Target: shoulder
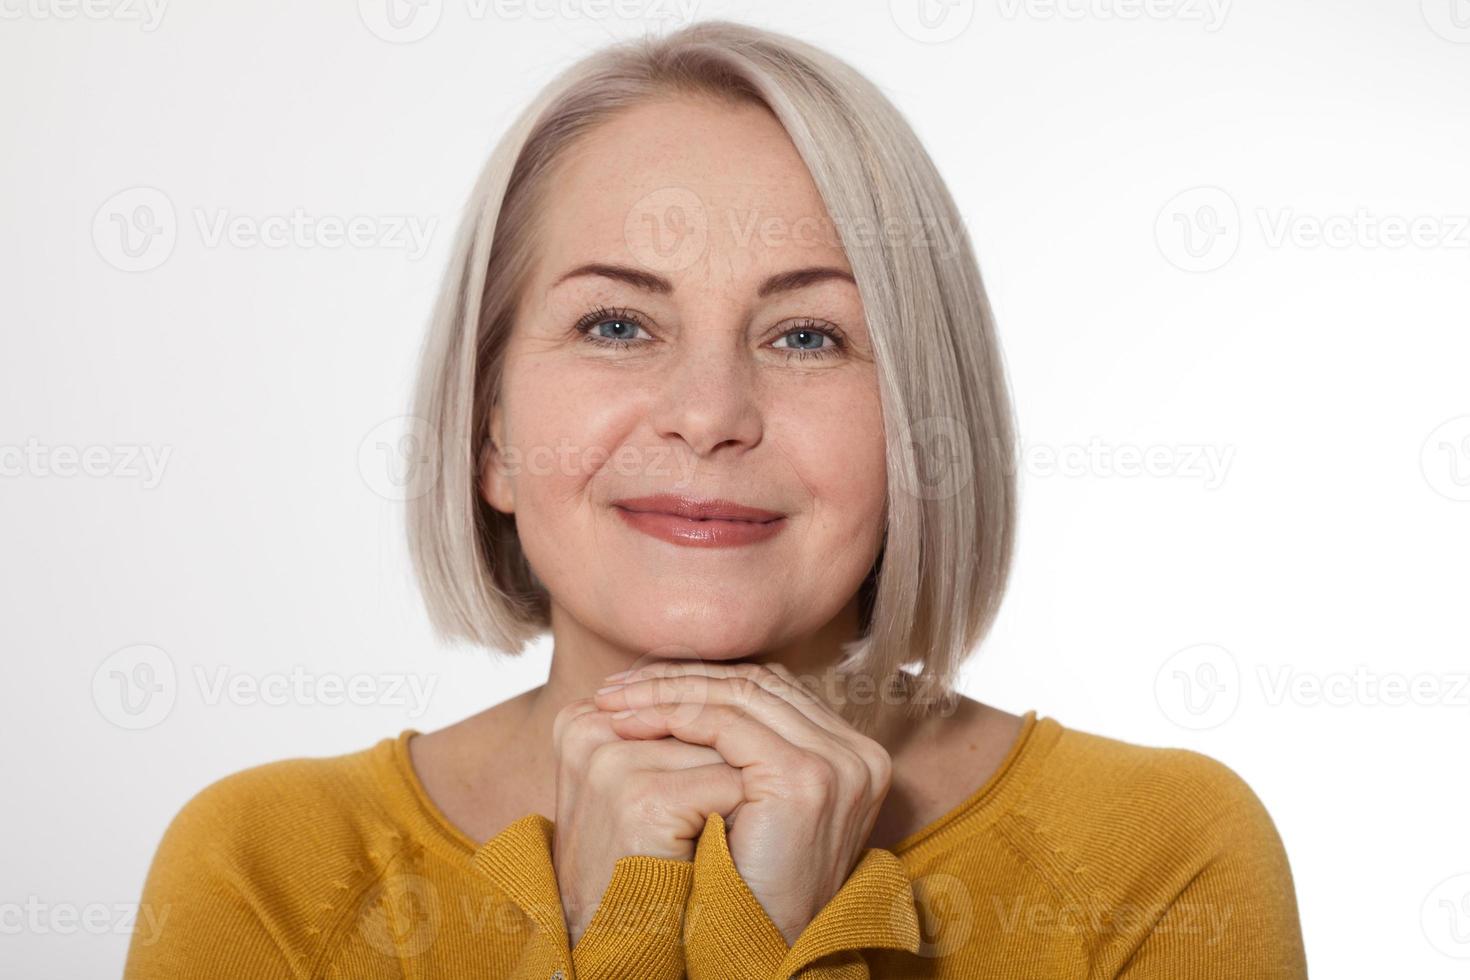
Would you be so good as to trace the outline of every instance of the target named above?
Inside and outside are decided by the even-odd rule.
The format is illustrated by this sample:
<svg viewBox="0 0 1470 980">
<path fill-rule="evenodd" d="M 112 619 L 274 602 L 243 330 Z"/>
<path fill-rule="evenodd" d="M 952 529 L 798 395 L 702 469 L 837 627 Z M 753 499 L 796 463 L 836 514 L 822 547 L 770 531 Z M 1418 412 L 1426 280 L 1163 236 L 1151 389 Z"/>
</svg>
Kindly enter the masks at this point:
<svg viewBox="0 0 1470 980">
<path fill-rule="evenodd" d="M 170 820 L 155 853 L 144 890 L 145 906 L 169 910 L 173 936 L 257 936 L 298 964 L 319 953 L 321 941 L 389 868 L 412 856 L 415 845 L 396 829 L 380 789 L 381 753 L 391 748 L 391 738 L 372 747 L 331 757 L 296 757 L 255 765 L 218 778 L 192 795 Z"/>
<path fill-rule="evenodd" d="M 1145 745 L 1062 726 L 1050 720 L 1050 745 L 1031 767 L 1024 791 L 1017 794 L 999 828 L 1033 861 L 1057 868 L 1066 880 L 1093 894 L 1142 897 L 1163 902 L 1207 866 L 1224 862 L 1249 864 L 1278 876 L 1287 874 L 1285 851 L 1274 820 L 1247 779 L 1225 762 L 1199 751 L 1178 747 Z"/>
<path fill-rule="evenodd" d="M 1071 728 L 1061 728 L 1047 761 L 1047 778 L 1039 788 L 1042 795 L 1055 800 L 1085 801 L 1120 821 L 1168 818 L 1195 828 L 1237 808 L 1263 807 L 1252 787 L 1234 768 L 1207 754 L 1180 747 L 1144 745 Z"/>
<path fill-rule="evenodd" d="M 1221 904 L 1281 904 L 1294 914 L 1291 874 L 1281 836 L 1263 801 L 1240 773 L 1219 759 L 1191 749 L 1139 744 L 1056 725 L 1054 742 L 1006 820 L 1006 831 L 1073 899 L 1127 909 L 1164 908 L 1187 893 L 1211 892 L 1211 901 Z"/>
<path fill-rule="evenodd" d="M 1052 897 L 1086 926 L 1080 932 L 1103 976 L 1129 963 L 1141 975 L 1216 975 L 1211 971 L 1241 970 L 1259 977 L 1305 977 L 1305 960 L 1293 876 L 1283 840 L 1264 803 L 1240 772 L 1210 755 L 1185 748 L 1143 745 L 1053 725 L 1054 742 L 1009 817 L 1006 829 Z"/>
<path fill-rule="evenodd" d="M 330 757 L 295 757 L 254 765 L 220 777 L 194 793 L 172 818 L 164 837 L 184 839 L 220 860 L 249 856 L 260 860 L 274 850 L 285 849 L 297 835 L 338 837 L 351 830 L 362 804 L 374 796 L 373 748 Z"/>
</svg>

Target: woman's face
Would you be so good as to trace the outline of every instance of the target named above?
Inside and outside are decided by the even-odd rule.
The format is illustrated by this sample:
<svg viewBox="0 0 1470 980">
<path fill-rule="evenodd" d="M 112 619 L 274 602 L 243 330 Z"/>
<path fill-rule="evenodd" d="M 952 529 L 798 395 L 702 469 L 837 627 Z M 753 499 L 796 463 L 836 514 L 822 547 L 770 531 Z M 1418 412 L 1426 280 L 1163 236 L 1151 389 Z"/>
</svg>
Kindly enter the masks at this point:
<svg viewBox="0 0 1470 980">
<path fill-rule="evenodd" d="M 871 343 L 849 264 L 814 184 L 781 125 L 762 108 L 679 98 L 631 109 L 585 135 L 563 159 L 539 220 L 537 258 L 509 340 L 500 399 L 490 421 L 500 452 L 483 472 L 482 491 L 489 504 L 514 516 L 522 547 L 553 599 L 553 630 L 576 628 L 636 654 L 732 659 L 797 644 L 847 609 L 878 553 L 885 512 L 884 433 Z M 781 516 L 766 525 L 634 514 L 617 502 L 658 494 L 731 502 Z"/>
</svg>

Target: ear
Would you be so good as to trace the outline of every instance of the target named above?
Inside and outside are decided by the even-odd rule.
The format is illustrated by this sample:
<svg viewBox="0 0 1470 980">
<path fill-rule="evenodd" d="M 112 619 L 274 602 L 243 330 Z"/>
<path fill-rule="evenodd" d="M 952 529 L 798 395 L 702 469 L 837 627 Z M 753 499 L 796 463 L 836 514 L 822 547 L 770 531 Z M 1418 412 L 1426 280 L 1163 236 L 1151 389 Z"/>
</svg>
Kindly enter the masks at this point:
<svg viewBox="0 0 1470 980">
<path fill-rule="evenodd" d="M 479 459 L 479 491 L 482 498 L 494 509 L 506 514 L 514 514 L 514 498 L 506 452 L 502 449 L 506 444 L 503 429 L 504 417 L 498 402 L 492 409 L 489 427 L 489 442 L 481 448 Z"/>
</svg>

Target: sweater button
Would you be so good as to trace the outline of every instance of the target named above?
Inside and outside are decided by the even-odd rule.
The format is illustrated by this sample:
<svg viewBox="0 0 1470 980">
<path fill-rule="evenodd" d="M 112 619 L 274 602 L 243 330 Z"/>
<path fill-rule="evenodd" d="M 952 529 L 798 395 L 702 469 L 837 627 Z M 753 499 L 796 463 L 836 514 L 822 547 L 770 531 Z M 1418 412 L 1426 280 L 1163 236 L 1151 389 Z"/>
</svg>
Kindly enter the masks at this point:
<svg viewBox="0 0 1470 980">
<path fill-rule="evenodd" d="M 565 974 L 561 969 L 557 969 L 550 976 L 549 980 L 565 980 Z"/>
</svg>

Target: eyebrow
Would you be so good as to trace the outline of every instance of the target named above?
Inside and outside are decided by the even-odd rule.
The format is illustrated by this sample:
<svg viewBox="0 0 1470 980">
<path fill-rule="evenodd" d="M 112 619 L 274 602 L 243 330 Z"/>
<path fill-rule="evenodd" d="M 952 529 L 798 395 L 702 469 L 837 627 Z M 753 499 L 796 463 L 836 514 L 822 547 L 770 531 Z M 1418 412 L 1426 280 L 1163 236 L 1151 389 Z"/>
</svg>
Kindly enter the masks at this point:
<svg viewBox="0 0 1470 980">
<path fill-rule="evenodd" d="M 638 269 L 614 264 L 589 263 L 577 267 L 564 274 L 553 283 L 553 288 L 570 279 L 587 276 L 596 276 L 623 282 L 645 291 L 661 294 L 673 293 L 673 286 L 667 279 Z M 763 298 L 775 293 L 791 291 L 829 280 L 843 280 L 855 285 L 855 278 L 843 269 L 826 266 L 812 266 L 775 274 L 764 280 L 758 288 L 757 295 Z"/>
</svg>

